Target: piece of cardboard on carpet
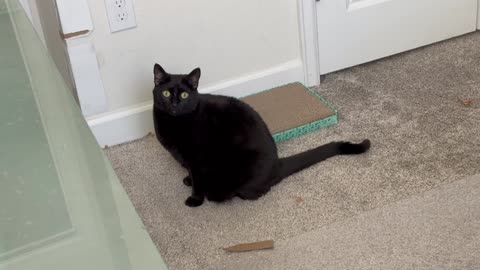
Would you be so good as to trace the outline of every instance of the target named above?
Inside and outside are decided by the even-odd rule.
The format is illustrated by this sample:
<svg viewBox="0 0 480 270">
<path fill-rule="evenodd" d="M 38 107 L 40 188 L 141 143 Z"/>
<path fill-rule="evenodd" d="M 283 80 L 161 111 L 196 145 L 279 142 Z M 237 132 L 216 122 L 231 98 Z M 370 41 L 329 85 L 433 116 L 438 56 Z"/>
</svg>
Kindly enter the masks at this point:
<svg viewBox="0 0 480 270">
<path fill-rule="evenodd" d="M 335 109 L 318 95 L 300 83 L 294 83 L 275 88 L 242 98 L 245 102 L 255 109 L 259 113 L 266 123 L 270 131 L 277 142 L 297 137 L 321 128 L 330 126 L 337 123 L 337 113 Z"/>
<path fill-rule="evenodd" d="M 274 247 L 274 241 L 272 240 L 268 240 L 264 241 L 249 243 L 240 244 L 233 246 L 225 248 L 223 249 L 230 252 L 242 252 L 258 250 L 271 249 L 275 248 Z"/>
</svg>

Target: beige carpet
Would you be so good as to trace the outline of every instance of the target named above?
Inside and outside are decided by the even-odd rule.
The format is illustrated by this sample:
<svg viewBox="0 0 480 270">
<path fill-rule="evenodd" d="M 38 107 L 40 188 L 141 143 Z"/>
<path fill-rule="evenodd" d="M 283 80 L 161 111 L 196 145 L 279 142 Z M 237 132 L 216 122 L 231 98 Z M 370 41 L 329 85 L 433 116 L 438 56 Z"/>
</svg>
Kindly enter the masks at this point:
<svg viewBox="0 0 480 270">
<path fill-rule="evenodd" d="M 456 250 L 442 248 L 452 242 L 447 238 L 436 238 L 434 226 L 424 238 L 411 237 L 396 238 L 387 221 L 381 219 L 385 214 L 376 208 L 404 211 L 395 202 L 412 200 L 411 204 L 421 206 L 423 201 L 412 196 L 449 184 L 480 172 L 480 34 L 471 34 L 439 44 L 325 76 L 318 92 L 339 110 L 340 120 L 338 125 L 279 145 L 280 155 L 284 156 L 303 151 L 333 140 L 357 140 L 370 137 L 373 147 L 367 156 L 336 157 L 286 179 L 258 201 L 244 201 L 236 199 L 229 203 L 220 205 L 208 202 L 196 209 L 185 207 L 184 202 L 191 190 L 181 183 L 185 172 L 151 136 L 132 143 L 110 148 L 106 151 L 117 173 L 159 250 L 171 269 L 241 269 L 250 259 L 259 263 L 251 269 L 318 269 L 322 266 L 334 268 L 334 261 L 355 268 L 351 256 L 364 260 L 357 265 L 361 269 L 382 269 L 381 263 L 395 257 L 394 263 L 410 262 L 403 269 L 476 269 L 478 262 L 469 253 L 473 245 L 478 245 L 478 228 L 469 223 L 469 217 L 462 207 L 434 211 L 451 211 L 467 225 L 451 236 L 457 240 L 450 246 Z M 275 250 L 258 253 L 227 254 L 219 248 L 239 243 L 266 239 L 274 239 L 278 246 Z M 383 243 L 369 238 L 376 230 L 354 232 L 357 223 L 366 229 L 371 224 L 378 224 L 378 231 L 392 236 L 391 240 Z M 422 212 L 412 212 L 412 218 L 418 217 L 419 224 L 435 224 L 424 214 L 430 212 L 427 204 Z M 422 259 L 424 253 L 416 253 L 407 247 L 423 244 L 436 259 Z M 461 202 L 463 192 L 439 193 L 450 199 L 453 204 Z M 360 244 L 357 251 L 344 247 L 350 243 L 367 243 L 364 248 Z M 472 98 L 473 106 L 465 107 L 458 98 Z M 421 226 L 406 225 L 395 230 L 420 230 Z M 462 201 L 466 205 L 479 211 L 478 202 Z M 383 247 L 390 247 L 392 253 L 382 253 Z M 322 252 L 322 248 L 329 248 L 329 253 Z M 341 250 L 348 251 L 343 256 Z M 315 263 L 323 263 L 315 268 Z"/>
<path fill-rule="evenodd" d="M 245 270 L 258 269 L 309 269 L 313 270 L 364 269 L 379 269 L 383 270 L 408 269 L 480 269 L 480 174 L 468 179 L 457 181 L 433 190 L 390 205 L 373 210 L 345 220 L 341 220 L 300 236 L 278 241 L 274 251 L 254 252 L 247 254 L 230 254 L 223 259 L 225 269 Z"/>
</svg>

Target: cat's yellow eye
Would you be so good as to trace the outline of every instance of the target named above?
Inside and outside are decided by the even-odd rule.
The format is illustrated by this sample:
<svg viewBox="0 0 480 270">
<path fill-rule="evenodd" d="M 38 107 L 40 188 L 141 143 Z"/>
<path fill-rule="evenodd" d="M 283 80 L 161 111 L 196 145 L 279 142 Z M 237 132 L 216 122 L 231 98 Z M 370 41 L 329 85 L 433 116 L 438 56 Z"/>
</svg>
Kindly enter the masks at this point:
<svg viewBox="0 0 480 270">
<path fill-rule="evenodd" d="M 166 91 L 163 91 L 163 96 L 166 97 L 170 97 L 170 92 L 168 90 L 164 90 Z"/>
<path fill-rule="evenodd" d="M 186 92 L 182 92 L 181 94 L 181 98 L 183 99 L 187 99 L 189 96 L 190 95 Z"/>
</svg>

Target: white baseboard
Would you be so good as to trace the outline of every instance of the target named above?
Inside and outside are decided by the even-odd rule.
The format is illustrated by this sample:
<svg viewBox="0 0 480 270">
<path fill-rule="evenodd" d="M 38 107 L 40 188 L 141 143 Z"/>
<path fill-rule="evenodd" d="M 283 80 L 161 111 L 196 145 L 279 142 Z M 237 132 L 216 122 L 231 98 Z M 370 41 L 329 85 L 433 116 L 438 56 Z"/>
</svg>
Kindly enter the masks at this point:
<svg viewBox="0 0 480 270">
<path fill-rule="evenodd" d="M 152 102 L 147 102 L 135 106 L 124 109 L 106 113 L 87 118 L 87 122 L 91 129 L 99 144 L 102 148 L 106 146 L 111 146 L 134 140 L 142 137 L 146 135 L 150 132 L 154 133 L 152 110 Z"/>
<path fill-rule="evenodd" d="M 146 135 L 150 132 L 154 133 L 152 111 L 152 102 L 150 101 L 135 106 L 94 116 L 87 118 L 87 122 L 101 147 L 111 146 L 134 140 L 142 137 Z M 268 89 L 298 81 L 304 82 L 303 64 L 300 58 L 280 65 L 235 79 L 229 80 L 212 85 L 200 88 L 199 92 L 204 93 L 208 93 L 240 97 L 252 94 Z"/>
</svg>

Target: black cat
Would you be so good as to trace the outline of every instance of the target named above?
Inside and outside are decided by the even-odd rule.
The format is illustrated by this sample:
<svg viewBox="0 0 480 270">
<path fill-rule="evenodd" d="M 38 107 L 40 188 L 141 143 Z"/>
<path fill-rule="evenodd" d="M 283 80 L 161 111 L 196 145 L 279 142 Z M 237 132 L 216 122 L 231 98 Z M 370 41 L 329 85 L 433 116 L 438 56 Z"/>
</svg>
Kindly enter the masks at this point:
<svg viewBox="0 0 480 270">
<path fill-rule="evenodd" d="M 370 140 L 364 140 L 360 145 L 347 142 L 332 142 L 299 154 L 285 158 L 278 158 L 276 145 L 265 123 L 256 111 L 240 100 L 230 97 L 197 93 L 201 69 L 197 68 L 187 75 L 168 74 L 159 64 L 154 65 L 154 105 L 153 112 L 156 135 L 160 142 L 190 174 L 183 180 L 184 184 L 193 188 L 192 195 L 185 201 L 186 205 L 193 207 L 201 205 L 206 197 L 209 201 L 221 202 L 237 196 L 243 199 L 254 200 L 268 192 L 271 187 L 290 175 L 325 159 L 341 154 L 362 154 L 370 148 Z"/>
</svg>

